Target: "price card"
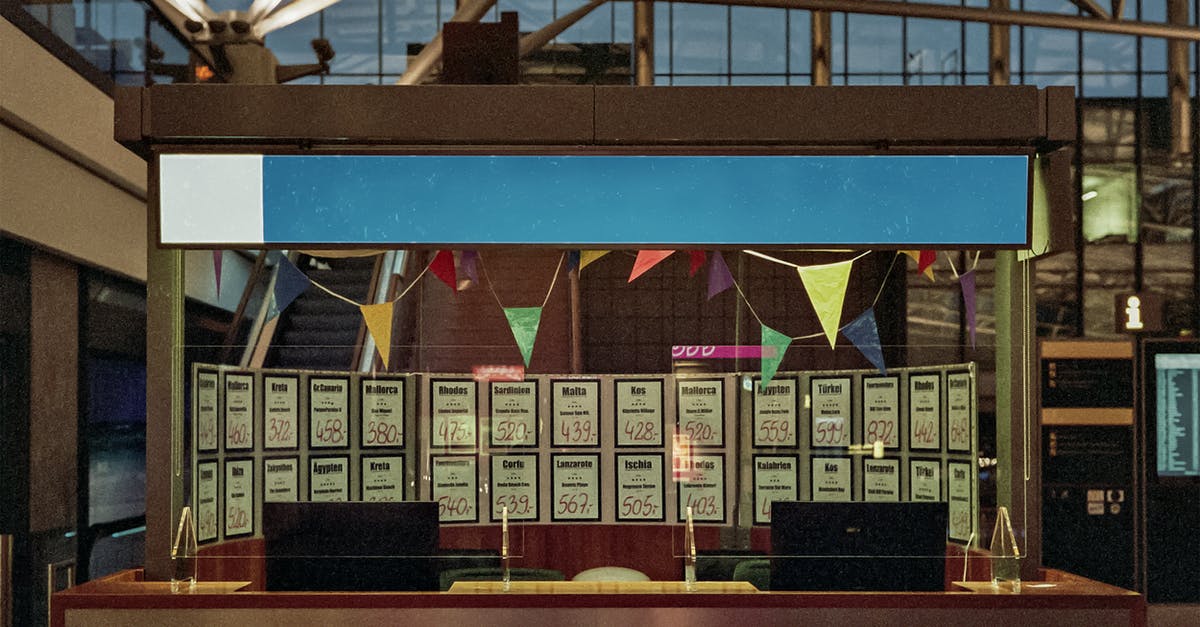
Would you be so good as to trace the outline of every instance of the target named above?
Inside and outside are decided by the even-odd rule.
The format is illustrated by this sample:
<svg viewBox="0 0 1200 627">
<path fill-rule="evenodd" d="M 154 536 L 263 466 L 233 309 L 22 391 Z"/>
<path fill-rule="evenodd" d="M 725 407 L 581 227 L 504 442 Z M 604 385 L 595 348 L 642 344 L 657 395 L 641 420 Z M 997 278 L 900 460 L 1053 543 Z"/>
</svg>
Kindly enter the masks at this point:
<svg viewBox="0 0 1200 627">
<path fill-rule="evenodd" d="M 664 458 L 662 454 L 617 454 L 616 459 L 616 520 L 621 521 L 665 521 L 665 502 L 664 498 L 665 478 Z"/>
<path fill-rule="evenodd" d="M 436 448 L 474 448 L 476 444 L 477 422 L 476 382 L 467 380 L 436 380 L 431 380 L 431 447 Z"/>
<path fill-rule="evenodd" d="M 309 457 L 310 466 L 309 483 L 310 501 L 317 502 L 340 502 L 349 500 L 349 489 L 348 485 L 349 469 L 349 461 L 347 457 Z"/>
<path fill-rule="evenodd" d="M 970 452 L 972 447 L 971 420 L 972 393 L 971 388 L 971 377 L 969 373 L 951 373 L 947 375 L 947 446 L 950 451 L 957 451 Z"/>
<path fill-rule="evenodd" d="M 553 435 L 551 444 L 556 447 L 578 446 L 583 447 L 596 447 L 600 445 L 599 432 L 600 417 L 599 404 L 599 382 L 594 380 L 560 380 L 551 382 L 552 394 L 551 402 Z"/>
<path fill-rule="evenodd" d="M 684 379 L 677 379 L 677 416 L 679 432 L 687 436 L 690 440 L 692 446 L 709 447 L 720 447 L 724 445 L 724 381 L 719 379 L 710 380 Z"/>
<path fill-rule="evenodd" d="M 899 417 L 900 413 L 899 392 L 899 378 L 891 375 L 881 377 L 866 377 L 862 378 L 863 436 L 862 444 L 871 445 L 881 440 L 886 448 L 899 448 Z"/>
<path fill-rule="evenodd" d="M 600 521 L 600 455 L 588 454 L 553 454 L 552 459 L 552 521 Z"/>
<path fill-rule="evenodd" d="M 797 397 L 798 381 L 793 378 L 773 378 L 765 388 L 757 381 L 754 386 L 755 393 L 752 398 L 753 408 L 753 447 L 794 447 L 797 443 Z"/>
<path fill-rule="evenodd" d="M 399 454 L 389 456 L 362 456 L 361 461 L 361 500 L 368 502 L 391 502 L 404 500 L 405 477 L 404 472 L 404 457 Z"/>
<path fill-rule="evenodd" d="M 851 459 L 842 457 L 815 457 L 811 459 L 812 471 L 812 501 L 852 501 Z"/>
<path fill-rule="evenodd" d="M 227 373 L 225 377 L 225 450 L 241 450 L 254 449 L 253 417 L 254 387 L 254 375 Z"/>
<path fill-rule="evenodd" d="M 534 454 L 522 454 L 518 455 L 492 455 L 491 460 L 491 491 L 492 495 L 491 514 L 492 521 L 502 521 L 502 509 L 508 507 L 508 517 L 510 521 L 537 521 L 540 516 L 539 503 L 538 456 Z"/>
<path fill-rule="evenodd" d="M 974 475 L 970 463 L 951 462 L 947 463 L 948 481 L 949 538 L 965 542 L 970 538 L 973 529 L 972 518 L 972 487 Z"/>
<path fill-rule="evenodd" d="M 294 449 L 298 448 L 299 414 L 299 379 L 293 376 L 263 376 L 263 395 L 264 449 Z"/>
<path fill-rule="evenodd" d="M 196 381 L 194 386 L 193 419 L 195 427 L 195 439 L 197 450 L 201 452 L 217 451 L 218 444 L 218 372 L 199 370 L 196 374 Z"/>
<path fill-rule="evenodd" d="M 941 412 L 940 391 L 941 374 L 928 374 L 924 375 L 909 375 L 909 417 L 910 449 L 941 449 L 940 421 Z"/>
<path fill-rule="evenodd" d="M 405 403 L 404 392 L 405 380 L 401 378 L 383 378 L 379 379 L 361 379 L 360 384 L 360 401 L 361 446 L 366 447 L 403 447 L 405 439 Z"/>
<path fill-rule="evenodd" d="M 214 540 L 218 537 L 218 504 L 217 499 L 218 491 L 218 462 L 202 462 L 197 465 L 195 508 L 195 519 L 197 527 L 197 542 L 204 542 Z"/>
<path fill-rule="evenodd" d="M 538 381 L 490 382 L 490 409 L 491 416 L 490 445 L 494 447 L 535 447 L 538 443 L 539 422 L 538 409 Z"/>
<path fill-rule="evenodd" d="M 432 471 L 432 498 L 438 505 L 440 523 L 478 522 L 477 497 L 478 493 L 477 458 L 472 455 L 435 455 L 431 457 Z"/>
<path fill-rule="evenodd" d="M 618 380 L 614 382 L 615 392 L 616 446 L 654 446 L 658 447 L 663 445 L 663 381 L 659 380 Z"/>
<path fill-rule="evenodd" d="M 811 396 L 811 446 L 816 447 L 848 447 L 851 442 L 851 378 L 814 378 L 810 380 Z"/>
<path fill-rule="evenodd" d="M 263 476 L 263 496 L 265 502 L 294 502 L 299 500 L 298 489 L 299 459 L 294 457 L 287 458 L 267 458 L 263 460 L 264 471 Z"/>
<path fill-rule="evenodd" d="M 910 501 L 942 501 L 941 492 L 940 462 L 935 460 L 910 460 Z"/>
<path fill-rule="evenodd" d="M 687 470 L 685 478 L 678 483 L 678 520 L 685 523 L 687 507 L 692 507 L 693 521 L 725 523 L 725 487 L 724 456 L 719 454 L 708 455 L 692 455 L 687 461 Z"/>
<path fill-rule="evenodd" d="M 332 448 L 349 446 L 349 380 L 344 378 L 309 378 L 309 394 L 310 448 Z"/>
<path fill-rule="evenodd" d="M 797 456 L 770 456 L 760 455 L 754 457 L 754 480 L 755 524 L 769 524 L 771 520 L 771 504 L 776 501 L 794 501 L 798 499 L 799 464 Z"/>
<path fill-rule="evenodd" d="M 230 538 L 254 533 L 254 509 L 253 460 L 247 459 L 225 461 L 225 519 L 224 537 Z"/>
<path fill-rule="evenodd" d="M 878 459 L 864 458 L 863 463 L 863 500 L 870 502 L 893 502 L 900 501 L 900 489 L 899 485 L 900 465 L 899 460 L 893 459 Z"/>
</svg>

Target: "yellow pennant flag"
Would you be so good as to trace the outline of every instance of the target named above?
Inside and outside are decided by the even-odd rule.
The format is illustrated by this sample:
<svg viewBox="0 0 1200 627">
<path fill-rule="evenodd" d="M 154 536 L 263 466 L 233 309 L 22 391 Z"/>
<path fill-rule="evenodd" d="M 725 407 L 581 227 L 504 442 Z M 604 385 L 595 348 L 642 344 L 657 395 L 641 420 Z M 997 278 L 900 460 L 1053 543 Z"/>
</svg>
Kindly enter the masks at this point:
<svg viewBox="0 0 1200 627">
<path fill-rule="evenodd" d="M 831 264 L 796 268 L 832 348 L 835 346 L 849 274 L 853 264 L 853 260 Z"/>
<path fill-rule="evenodd" d="M 580 257 L 579 270 L 582 271 L 586 266 L 602 257 L 611 251 L 606 250 L 582 250 L 580 253 Z"/>
<path fill-rule="evenodd" d="M 360 309 L 378 351 L 385 367 L 388 368 L 394 302 L 386 302 L 381 304 L 360 305 Z"/>
</svg>

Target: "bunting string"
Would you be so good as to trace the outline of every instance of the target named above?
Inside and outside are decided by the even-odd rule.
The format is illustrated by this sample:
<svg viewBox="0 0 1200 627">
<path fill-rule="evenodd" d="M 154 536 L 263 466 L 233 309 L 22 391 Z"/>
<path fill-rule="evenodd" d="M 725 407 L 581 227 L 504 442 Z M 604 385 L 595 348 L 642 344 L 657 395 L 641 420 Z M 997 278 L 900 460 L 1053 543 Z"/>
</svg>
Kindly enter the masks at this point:
<svg viewBox="0 0 1200 627">
<path fill-rule="evenodd" d="M 498 295 L 491 280 L 482 254 L 478 256 L 480 268 L 482 268 L 483 274 L 489 290 L 500 307 L 505 308 Z M 541 307 L 545 307 L 549 300 L 557 281 L 566 254 L 564 251 L 560 256 L 551 282 Z"/>
</svg>

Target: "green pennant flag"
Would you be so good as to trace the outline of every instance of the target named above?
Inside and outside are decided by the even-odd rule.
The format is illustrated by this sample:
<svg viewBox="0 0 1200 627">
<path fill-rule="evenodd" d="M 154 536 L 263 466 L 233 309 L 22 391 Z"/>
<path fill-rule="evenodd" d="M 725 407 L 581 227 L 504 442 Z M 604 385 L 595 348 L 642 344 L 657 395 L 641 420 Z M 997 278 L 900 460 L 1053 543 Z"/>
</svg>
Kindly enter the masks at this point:
<svg viewBox="0 0 1200 627">
<path fill-rule="evenodd" d="M 763 355 L 761 359 L 761 378 L 760 387 L 765 388 L 770 382 L 776 373 L 787 349 L 792 342 L 792 338 L 770 328 L 765 325 L 761 325 L 761 344 Z M 774 357 L 767 357 L 769 347 L 774 351 Z"/>
<path fill-rule="evenodd" d="M 523 308 L 504 308 L 504 311 L 517 344 L 524 360 L 525 367 L 528 369 L 543 307 L 525 307 Z"/>
</svg>

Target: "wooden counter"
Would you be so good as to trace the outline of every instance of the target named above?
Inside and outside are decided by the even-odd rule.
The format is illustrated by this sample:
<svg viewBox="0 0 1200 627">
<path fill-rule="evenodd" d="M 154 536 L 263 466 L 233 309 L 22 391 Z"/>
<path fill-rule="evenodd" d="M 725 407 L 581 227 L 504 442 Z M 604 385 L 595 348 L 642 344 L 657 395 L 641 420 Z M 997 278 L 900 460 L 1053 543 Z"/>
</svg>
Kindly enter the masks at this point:
<svg viewBox="0 0 1200 627">
<path fill-rule="evenodd" d="M 680 591 L 681 582 L 592 583 L 585 591 L 566 592 L 577 581 L 551 585 L 522 582 L 519 592 L 498 592 L 495 585 L 476 584 L 444 593 L 298 593 L 239 591 L 246 582 L 205 582 L 194 593 L 171 594 L 166 583 L 140 581 L 140 571 L 128 571 L 54 594 L 52 605 L 53 627 L 121 625 L 130 626 L 274 625 L 296 627 L 338 624 L 369 625 L 405 624 L 428 625 L 688 625 L 701 626 L 811 624 L 897 625 L 902 624 L 998 626 L 1006 624 L 1060 626 L 1068 624 L 1145 626 L 1146 606 L 1142 595 L 1046 569 L 1042 582 L 1026 582 L 1020 594 L 998 593 L 986 582 L 965 582 L 958 591 L 915 593 L 829 592 L 747 592 L 741 585 L 736 591 L 708 585 L 695 592 Z"/>
</svg>

